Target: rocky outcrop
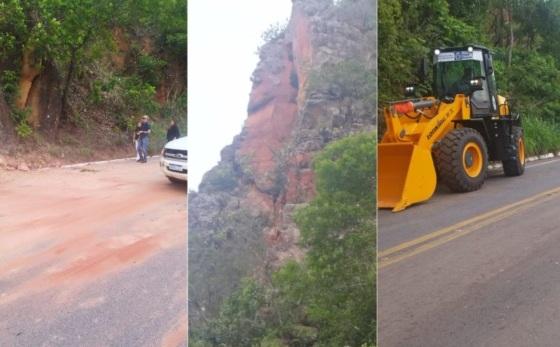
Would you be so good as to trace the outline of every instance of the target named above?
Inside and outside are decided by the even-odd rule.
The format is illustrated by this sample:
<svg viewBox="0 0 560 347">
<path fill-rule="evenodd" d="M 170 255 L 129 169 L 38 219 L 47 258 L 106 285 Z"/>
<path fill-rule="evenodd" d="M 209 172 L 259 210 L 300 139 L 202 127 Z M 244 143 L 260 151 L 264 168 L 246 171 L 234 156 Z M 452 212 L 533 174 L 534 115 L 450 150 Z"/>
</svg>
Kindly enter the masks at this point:
<svg viewBox="0 0 560 347">
<path fill-rule="evenodd" d="M 329 142 L 357 132 L 374 130 L 376 108 L 375 91 L 375 76 L 374 5 L 370 0 L 345 1 L 317 0 L 294 0 L 292 14 L 286 29 L 269 33 L 269 40 L 260 50 L 260 61 L 252 76 L 253 85 L 248 106 L 248 116 L 242 131 L 231 144 L 222 150 L 220 163 L 205 175 L 198 192 L 189 192 L 190 283 L 194 317 L 204 307 L 211 306 L 212 298 L 197 286 L 197 278 L 203 279 L 209 276 L 220 276 L 220 272 L 237 272 L 240 276 L 249 274 L 266 277 L 266 273 L 288 259 L 300 259 L 304 251 L 297 243 L 299 234 L 292 217 L 297 207 L 309 201 L 314 196 L 313 157 Z M 251 263 L 253 267 L 247 271 L 235 267 L 235 262 L 217 265 L 221 259 L 214 259 L 211 268 L 201 260 L 215 250 L 218 257 L 229 249 L 228 244 L 247 248 L 245 254 L 248 258 L 243 264 Z M 252 228 L 244 228 L 244 222 L 231 216 L 239 216 L 240 210 L 249 219 L 260 219 L 259 229 L 256 233 L 254 220 L 245 221 Z M 264 250 L 253 256 L 248 245 Z M 229 227 L 231 222 L 238 226 L 234 231 Z M 235 243 L 240 239 L 247 241 Z"/>
</svg>

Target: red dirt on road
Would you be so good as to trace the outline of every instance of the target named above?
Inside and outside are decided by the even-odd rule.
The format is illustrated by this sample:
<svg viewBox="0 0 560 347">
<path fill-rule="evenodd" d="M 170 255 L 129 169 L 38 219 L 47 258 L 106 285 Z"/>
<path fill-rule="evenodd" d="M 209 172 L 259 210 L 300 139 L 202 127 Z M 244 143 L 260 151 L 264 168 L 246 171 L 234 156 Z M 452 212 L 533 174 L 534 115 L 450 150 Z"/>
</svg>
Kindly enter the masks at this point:
<svg viewBox="0 0 560 347">
<path fill-rule="evenodd" d="M 0 345 L 71 345 L 77 343 L 84 345 L 121 345 L 125 342 L 134 341 L 135 345 L 182 345 L 186 334 L 186 322 L 177 318 L 186 315 L 186 187 L 170 183 L 161 173 L 156 158 L 147 164 L 139 164 L 133 161 L 91 165 L 79 168 L 53 169 L 23 173 L 0 171 Z M 79 319 L 96 321 L 106 324 L 76 326 Z M 150 328 L 142 318 L 137 323 L 129 314 L 136 309 L 138 317 L 150 319 Z M 138 302 L 132 306 L 122 304 L 130 300 Z"/>
</svg>

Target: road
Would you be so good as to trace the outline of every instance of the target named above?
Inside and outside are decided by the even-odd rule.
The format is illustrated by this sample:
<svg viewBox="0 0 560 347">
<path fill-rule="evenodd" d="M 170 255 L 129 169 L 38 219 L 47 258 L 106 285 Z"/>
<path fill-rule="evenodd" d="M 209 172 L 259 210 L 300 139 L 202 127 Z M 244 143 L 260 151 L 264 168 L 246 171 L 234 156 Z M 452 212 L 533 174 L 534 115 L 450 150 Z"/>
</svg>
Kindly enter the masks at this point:
<svg viewBox="0 0 560 347">
<path fill-rule="evenodd" d="M 186 336 L 186 187 L 172 184 L 160 173 L 157 159 L 153 158 L 147 165 L 129 161 L 28 172 L 0 172 L 0 346 L 183 346 Z"/>
<path fill-rule="evenodd" d="M 405 346 L 560 346 L 560 159 L 532 162 L 522 177 L 504 178 L 499 171 L 492 174 L 480 191 L 456 195 L 441 188 L 432 200 L 399 213 L 383 210 L 378 214 L 379 223 L 378 326 L 380 347 Z"/>
</svg>

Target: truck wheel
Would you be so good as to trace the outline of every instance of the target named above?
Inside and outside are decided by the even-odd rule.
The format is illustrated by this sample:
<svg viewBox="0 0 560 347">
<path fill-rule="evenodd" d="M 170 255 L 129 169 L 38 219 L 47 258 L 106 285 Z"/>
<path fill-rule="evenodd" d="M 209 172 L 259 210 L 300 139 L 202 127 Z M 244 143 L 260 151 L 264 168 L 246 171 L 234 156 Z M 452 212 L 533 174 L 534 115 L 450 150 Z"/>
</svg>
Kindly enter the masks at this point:
<svg viewBox="0 0 560 347">
<path fill-rule="evenodd" d="M 453 191 L 458 192 L 468 192 L 478 190 L 483 184 L 487 174 L 488 160 L 487 147 L 480 133 L 471 128 L 459 128 L 451 131 L 434 147 L 433 154 L 439 178 L 442 182 Z"/>
<path fill-rule="evenodd" d="M 521 176 L 524 172 L 526 156 L 525 153 L 525 147 L 522 128 L 520 127 L 513 127 L 513 131 L 514 141 L 516 149 L 516 155 L 515 159 L 506 160 L 502 161 L 505 176 Z"/>
</svg>

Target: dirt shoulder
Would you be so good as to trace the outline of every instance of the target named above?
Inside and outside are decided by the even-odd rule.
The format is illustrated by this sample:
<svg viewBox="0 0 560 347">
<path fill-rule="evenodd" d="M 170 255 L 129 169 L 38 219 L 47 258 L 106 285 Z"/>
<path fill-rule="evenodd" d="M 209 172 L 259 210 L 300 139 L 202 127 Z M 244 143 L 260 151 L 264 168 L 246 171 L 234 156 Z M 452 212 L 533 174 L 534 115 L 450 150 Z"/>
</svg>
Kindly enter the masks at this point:
<svg viewBox="0 0 560 347">
<path fill-rule="evenodd" d="M 0 170 L 12 171 L 15 170 L 26 171 L 49 167 L 59 167 L 65 165 L 84 162 L 107 160 L 120 158 L 135 157 L 135 150 L 132 144 L 128 145 L 98 147 L 81 147 L 73 145 L 58 145 L 50 143 L 39 144 L 34 143 L 32 144 L 9 144 L 0 150 Z"/>
</svg>

